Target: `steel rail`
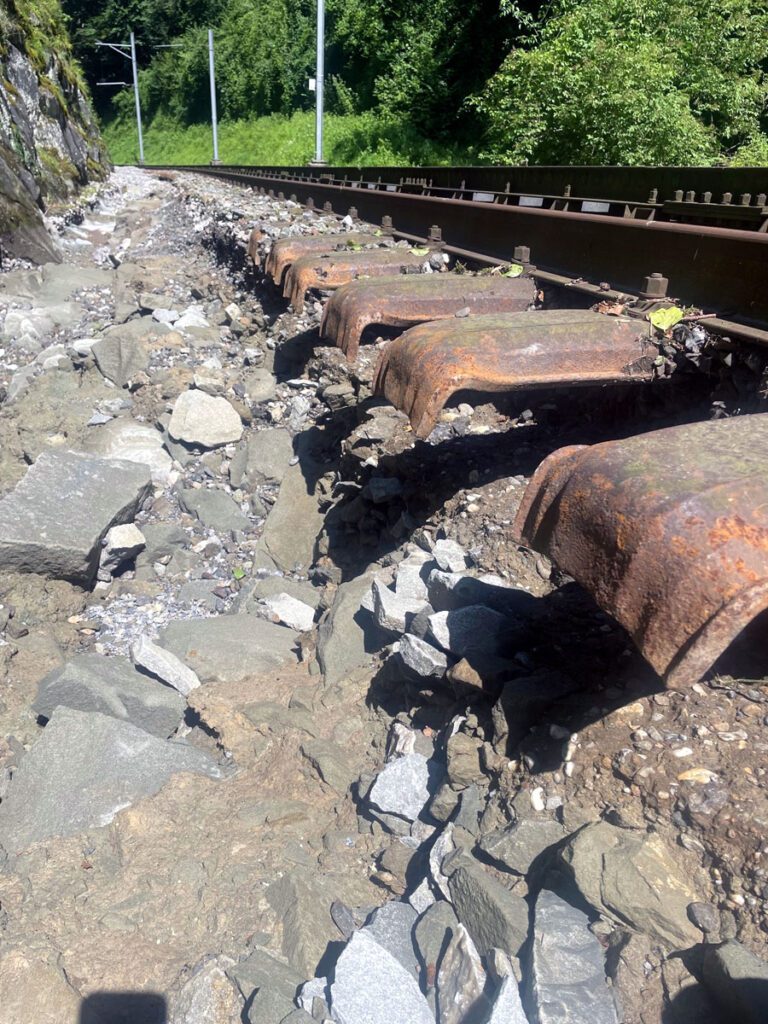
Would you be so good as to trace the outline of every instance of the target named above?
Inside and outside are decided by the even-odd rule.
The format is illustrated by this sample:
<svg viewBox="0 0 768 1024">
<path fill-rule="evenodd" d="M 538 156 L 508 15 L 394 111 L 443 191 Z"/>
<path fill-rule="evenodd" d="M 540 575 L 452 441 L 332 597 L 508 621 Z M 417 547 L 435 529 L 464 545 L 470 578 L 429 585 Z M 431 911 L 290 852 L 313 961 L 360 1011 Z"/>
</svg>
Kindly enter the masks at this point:
<svg viewBox="0 0 768 1024">
<path fill-rule="evenodd" d="M 597 289 L 641 296 L 654 272 L 669 280 L 668 293 L 684 304 L 716 315 L 718 331 L 728 332 L 731 323 L 740 336 L 764 345 L 768 319 L 768 233 L 706 226 L 619 218 L 557 210 L 500 205 L 374 189 L 362 189 L 319 181 L 282 178 L 220 167 L 175 168 L 221 177 L 276 194 L 276 185 L 306 205 L 342 214 L 353 204 L 358 218 L 375 224 L 389 217 L 396 234 L 412 239 L 441 238 L 443 249 L 469 259 L 507 262 L 515 260 L 531 264 L 533 272 L 554 275 L 588 291 Z"/>
</svg>

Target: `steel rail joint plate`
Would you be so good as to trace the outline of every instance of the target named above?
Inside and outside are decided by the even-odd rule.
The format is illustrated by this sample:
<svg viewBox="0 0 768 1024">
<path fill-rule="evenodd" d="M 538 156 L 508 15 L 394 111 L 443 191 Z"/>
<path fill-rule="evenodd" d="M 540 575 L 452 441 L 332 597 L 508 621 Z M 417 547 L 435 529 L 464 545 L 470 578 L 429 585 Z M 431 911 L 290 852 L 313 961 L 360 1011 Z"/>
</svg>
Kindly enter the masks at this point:
<svg viewBox="0 0 768 1024">
<path fill-rule="evenodd" d="M 651 381 L 656 348 L 647 338 L 639 336 L 642 326 L 628 318 L 611 317 L 587 310 L 553 310 L 476 316 L 415 326 L 390 343 L 381 353 L 375 376 L 374 390 L 408 415 L 416 436 L 424 439 L 432 431 L 446 402 L 455 392 L 466 389 L 500 393 L 522 388 Z"/>
<path fill-rule="evenodd" d="M 371 232 L 348 232 L 343 233 L 302 236 L 293 236 L 279 239 L 274 242 L 265 261 L 265 272 L 279 288 L 282 284 L 285 272 L 295 261 L 305 256 L 315 256 L 327 252 L 343 251 L 349 248 L 370 245 L 390 246 L 394 244 L 392 237 L 382 234 L 376 235 Z"/>
<path fill-rule="evenodd" d="M 351 282 L 339 288 L 324 305 L 320 335 L 332 338 L 351 363 L 356 360 L 363 331 L 370 323 L 405 328 L 423 322 L 450 318 L 460 315 L 525 311 L 534 303 L 536 291 L 532 278 L 507 278 L 498 274 L 478 276 L 463 274 L 403 275 Z"/>
<path fill-rule="evenodd" d="M 592 594 L 598 605 L 626 628 L 646 659 L 671 687 L 683 687 L 700 679 L 743 630 L 768 604 L 768 417 L 760 414 L 678 426 L 588 447 L 563 448 L 544 459 L 529 483 L 512 529 L 515 540 L 546 555 Z"/>
<path fill-rule="evenodd" d="M 354 252 L 326 253 L 301 257 L 290 266 L 285 276 L 283 295 L 289 299 L 295 310 L 299 308 L 308 289 L 313 288 L 332 290 L 360 277 L 373 277 L 396 273 L 407 268 L 417 271 L 428 259 L 423 250 L 413 250 L 403 247 L 370 249 Z"/>
</svg>

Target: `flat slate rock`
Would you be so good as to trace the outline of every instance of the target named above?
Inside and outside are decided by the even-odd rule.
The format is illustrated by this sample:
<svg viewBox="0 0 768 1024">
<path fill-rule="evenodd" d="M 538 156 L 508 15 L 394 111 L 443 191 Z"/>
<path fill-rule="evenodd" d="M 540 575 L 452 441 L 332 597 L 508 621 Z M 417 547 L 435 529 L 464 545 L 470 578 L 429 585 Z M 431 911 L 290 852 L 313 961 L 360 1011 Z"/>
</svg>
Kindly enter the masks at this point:
<svg viewBox="0 0 768 1024">
<path fill-rule="evenodd" d="M 133 724 L 161 738 L 168 738 L 180 724 L 187 704 L 180 693 L 161 682 L 138 671 L 128 659 L 94 654 L 75 655 L 63 666 L 52 671 L 41 681 L 32 708 L 37 715 L 50 719 L 57 707 L 66 707 L 85 712 L 99 712 Z"/>
<path fill-rule="evenodd" d="M 482 956 L 486 956 L 492 948 L 499 948 L 511 956 L 517 956 L 528 935 L 528 906 L 523 898 L 507 889 L 474 859 L 466 858 L 449 877 L 449 890 L 459 921 L 465 926 Z"/>
<path fill-rule="evenodd" d="M 168 484 L 172 470 L 172 459 L 164 448 L 162 434 L 151 425 L 139 422 L 128 416 L 113 419 L 90 432 L 83 446 L 84 450 L 103 458 L 118 458 L 148 466 L 154 483 L 161 486 Z"/>
<path fill-rule="evenodd" d="M 179 490 L 179 501 L 182 508 L 197 518 L 205 526 L 220 532 L 249 529 L 250 524 L 248 519 L 243 513 L 240 507 L 231 496 L 222 490 L 203 488 L 188 488 Z"/>
<path fill-rule="evenodd" d="M 334 980 L 331 986 L 331 1008 L 334 1019 L 343 1024 L 434 1024 L 434 1016 L 416 981 L 389 952 L 363 931 L 358 931 L 352 938 L 337 961 Z"/>
<path fill-rule="evenodd" d="M 43 452 L 13 491 L 0 501 L 0 569 L 34 573 L 83 585 L 90 584 L 97 572 L 103 537 L 113 525 L 130 522 L 153 489 L 148 466 L 124 460 L 102 459 L 73 452 Z"/>
<path fill-rule="evenodd" d="M 272 623 L 247 614 L 234 614 L 201 619 L 177 620 L 170 623 L 160 637 L 159 644 L 179 658 L 196 673 L 202 683 L 215 681 L 230 682 L 272 672 L 298 659 L 294 650 L 297 634 L 285 626 Z"/>
<path fill-rule="evenodd" d="M 418 980 L 420 972 L 413 936 L 414 927 L 419 915 L 409 903 L 392 900 L 373 911 L 367 920 L 362 930 L 397 959 L 413 978 Z"/>
<path fill-rule="evenodd" d="M 606 982 L 604 953 L 598 940 L 589 929 L 589 919 L 584 912 L 572 906 L 550 891 L 543 889 L 536 900 L 532 954 L 532 993 L 537 1012 L 537 1024 L 583 1024 L 586 1020 L 593 1024 L 618 1024 L 619 1019 L 612 993 Z"/>
<path fill-rule="evenodd" d="M 373 807 L 387 814 L 396 815 L 408 821 L 415 821 L 426 805 L 430 797 L 430 766 L 427 758 L 418 753 L 413 753 L 391 761 L 379 772 L 369 794 L 369 800 Z"/>
<path fill-rule="evenodd" d="M 208 754 L 189 745 L 160 739 L 128 722 L 95 712 L 86 713 L 68 708 L 58 708 L 42 735 L 22 760 L 0 808 L 0 843 L 10 855 L 21 853 L 34 843 L 56 836 L 74 835 L 86 829 L 107 826 L 118 812 L 140 798 L 157 793 L 175 772 L 194 772 L 216 778 L 223 778 L 223 772 Z"/>
<path fill-rule="evenodd" d="M 282 428 L 268 428 L 252 434 L 247 441 L 235 454 L 230 464 L 229 474 L 232 486 L 251 489 L 258 484 L 267 482 L 281 483 L 293 456 L 293 443 L 290 433 Z"/>
</svg>

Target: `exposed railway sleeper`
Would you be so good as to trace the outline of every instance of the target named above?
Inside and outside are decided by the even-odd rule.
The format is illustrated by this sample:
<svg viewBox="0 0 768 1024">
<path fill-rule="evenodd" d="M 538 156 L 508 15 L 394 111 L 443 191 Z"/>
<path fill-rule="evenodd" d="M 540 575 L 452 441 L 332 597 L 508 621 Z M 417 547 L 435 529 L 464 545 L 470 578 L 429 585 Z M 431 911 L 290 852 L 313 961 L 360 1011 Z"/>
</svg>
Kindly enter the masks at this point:
<svg viewBox="0 0 768 1024">
<path fill-rule="evenodd" d="M 303 257 L 336 252 L 358 250 L 362 247 L 382 247 L 394 245 L 394 240 L 381 232 L 377 235 L 370 231 L 352 231 L 336 235 L 319 235 L 291 237 L 279 239 L 274 242 L 264 262 L 265 273 L 272 278 L 277 287 L 281 287 L 287 270 L 294 262 Z"/>
<path fill-rule="evenodd" d="M 393 248 L 366 250 L 358 252 L 326 253 L 301 257 L 292 264 L 286 273 L 283 292 L 295 309 L 299 309 L 308 288 L 333 289 L 361 277 L 374 277 L 405 271 L 417 272 L 429 257 L 429 250 L 408 248 L 405 244 Z M 435 251 L 432 255 L 442 267 L 447 259 Z"/>
<path fill-rule="evenodd" d="M 628 319 L 609 317 L 587 310 L 553 310 L 476 316 L 460 320 L 431 322 L 410 329 L 383 350 L 376 373 L 374 390 L 407 413 L 417 437 L 426 437 L 432 430 L 444 405 L 453 394 L 465 389 L 489 392 L 508 391 L 520 388 L 646 382 L 653 378 L 653 358 L 657 350 L 647 339 L 640 337 L 637 323 Z"/>
<path fill-rule="evenodd" d="M 768 417 L 759 414 L 730 419 L 689 424 L 587 447 L 574 446 L 558 450 L 544 460 L 529 483 L 512 530 L 515 539 L 547 555 L 589 591 L 600 605 L 627 629 L 648 661 L 674 687 L 697 682 L 739 635 L 768 605 Z"/>
<path fill-rule="evenodd" d="M 479 276 L 446 274 L 438 276 L 404 275 L 352 282 L 339 288 L 324 306 L 320 334 L 334 340 L 352 363 L 356 360 L 362 333 L 371 324 L 407 328 L 423 322 L 481 314 L 522 312 L 532 307 L 537 292 L 531 278 L 506 278 L 499 275 Z"/>
</svg>

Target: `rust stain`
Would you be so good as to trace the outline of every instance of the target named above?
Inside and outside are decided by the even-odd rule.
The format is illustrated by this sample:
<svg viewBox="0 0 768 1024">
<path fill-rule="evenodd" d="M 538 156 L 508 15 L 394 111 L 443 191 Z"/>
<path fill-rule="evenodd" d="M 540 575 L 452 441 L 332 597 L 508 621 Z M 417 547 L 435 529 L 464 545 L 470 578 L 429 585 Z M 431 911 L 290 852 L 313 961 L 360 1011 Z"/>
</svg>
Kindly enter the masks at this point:
<svg viewBox="0 0 768 1024">
<path fill-rule="evenodd" d="M 768 528 L 754 523 L 748 523 L 739 513 L 731 516 L 719 516 L 709 532 L 710 544 L 716 549 L 734 541 L 742 541 L 754 547 L 768 548 Z"/>
</svg>

